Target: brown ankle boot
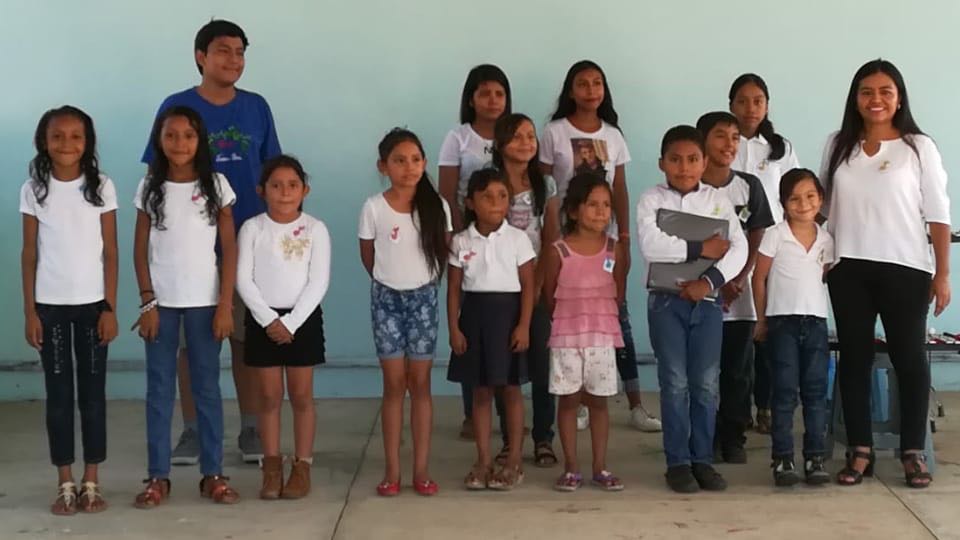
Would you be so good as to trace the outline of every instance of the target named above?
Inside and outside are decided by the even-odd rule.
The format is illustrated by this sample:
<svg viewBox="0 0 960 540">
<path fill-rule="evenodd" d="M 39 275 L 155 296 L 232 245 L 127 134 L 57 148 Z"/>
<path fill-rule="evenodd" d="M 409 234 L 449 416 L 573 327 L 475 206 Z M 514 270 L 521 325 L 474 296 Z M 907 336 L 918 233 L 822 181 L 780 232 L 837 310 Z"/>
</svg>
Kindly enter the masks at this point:
<svg viewBox="0 0 960 540">
<path fill-rule="evenodd" d="M 263 479 L 260 494 L 260 499 L 274 500 L 280 498 L 283 481 L 283 458 L 280 456 L 265 456 L 262 460 L 261 466 Z"/>
<path fill-rule="evenodd" d="M 310 478 L 310 470 L 311 464 L 296 458 L 293 462 L 288 480 L 282 491 L 281 497 L 285 499 L 296 499 L 304 497 L 309 493 L 311 481 Z"/>
</svg>

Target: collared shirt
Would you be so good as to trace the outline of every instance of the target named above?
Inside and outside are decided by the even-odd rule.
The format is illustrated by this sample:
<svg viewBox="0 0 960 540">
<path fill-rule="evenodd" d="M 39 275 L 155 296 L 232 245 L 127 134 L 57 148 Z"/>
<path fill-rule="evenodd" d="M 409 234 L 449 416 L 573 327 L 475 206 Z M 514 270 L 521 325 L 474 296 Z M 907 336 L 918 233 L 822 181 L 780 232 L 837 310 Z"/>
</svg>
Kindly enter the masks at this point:
<svg viewBox="0 0 960 540">
<path fill-rule="evenodd" d="M 817 225 L 817 237 L 809 251 L 796 239 L 788 223 L 785 221 L 767 230 L 759 248 L 759 253 L 773 259 L 767 279 L 767 302 L 765 315 L 769 316 L 790 315 L 808 315 L 825 318 L 828 316 L 827 290 L 823 280 L 824 266 L 834 261 L 834 244 L 833 239 L 827 230 Z"/>
<path fill-rule="evenodd" d="M 769 160 L 770 147 L 769 143 L 762 135 L 758 134 L 752 138 L 741 136 L 739 148 L 735 159 L 731 166 L 734 170 L 746 172 L 759 178 L 763 186 L 770 206 L 774 221 L 778 223 L 783 220 L 783 209 L 780 203 L 779 187 L 782 176 L 791 169 L 800 167 L 793 145 L 785 139 L 785 153 L 779 160 Z"/>
<path fill-rule="evenodd" d="M 704 275 L 710 282 L 715 290 L 741 271 L 747 259 L 747 242 L 742 230 L 741 224 L 728 198 L 717 189 L 701 182 L 696 189 L 684 195 L 664 183 L 647 190 L 641 195 L 636 211 L 638 238 L 641 254 L 648 264 L 656 262 L 679 263 L 699 258 L 703 242 L 691 242 L 665 233 L 657 227 L 657 210 L 664 208 L 701 216 L 728 220 L 729 225 L 728 232 L 730 247 L 726 254 L 711 267 Z"/>
<path fill-rule="evenodd" d="M 536 256 L 529 238 L 525 232 L 510 225 L 505 220 L 498 229 L 484 236 L 477 231 L 475 224 L 471 224 L 468 228 L 453 237 L 451 245 L 450 265 L 463 269 L 462 290 L 472 292 L 521 292 L 518 268 Z"/>
</svg>

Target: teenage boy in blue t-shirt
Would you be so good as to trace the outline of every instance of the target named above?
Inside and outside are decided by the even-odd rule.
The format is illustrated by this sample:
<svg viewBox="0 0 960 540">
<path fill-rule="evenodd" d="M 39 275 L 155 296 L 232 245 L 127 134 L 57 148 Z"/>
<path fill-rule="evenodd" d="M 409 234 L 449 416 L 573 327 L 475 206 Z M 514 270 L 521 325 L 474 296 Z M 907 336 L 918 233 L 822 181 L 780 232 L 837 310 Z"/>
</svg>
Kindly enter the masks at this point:
<svg viewBox="0 0 960 540">
<path fill-rule="evenodd" d="M 246 219 L 265 211 L 264 201 L 257 195 L 256 189 L 263 162 L 281 152 L 271 111 L 265 99 L 260 95 L 235 87 L 245 67 L 245 52 L 249 42 L 242 29 L 234 23 L 223 20 L 211 20 L 198 31 L 195 40 L 195 61 L 202 78 L 199 85 L 168 96 L 159 107 L 158 114 L 171 106 L 187 106 L 197 111 L 205 123 L 215 170 L 225 175 L 237 197 L 232 210 L 237 231 Z M 243 363 L 243 316 L 245 308 L 239 297 L 234 295 L 234 332 L 230 339 L 233 373 L 241 416 L 241 430 L 238 443 L 245 462 L 255 462 L 263 456 L 257 428 L 257 410 L 255 402 L 255 372 Z M 178 364 L 178 373 L 184 429 L 172 458 L 173 464 L 196 464 L 199 454 L 199 441 L 196 428 L 196 415 L 190 388 L 185 349 L 181 348 Z M 149 140 L 141 161 L 149 165 L 154 156 Z"/>
</svg>

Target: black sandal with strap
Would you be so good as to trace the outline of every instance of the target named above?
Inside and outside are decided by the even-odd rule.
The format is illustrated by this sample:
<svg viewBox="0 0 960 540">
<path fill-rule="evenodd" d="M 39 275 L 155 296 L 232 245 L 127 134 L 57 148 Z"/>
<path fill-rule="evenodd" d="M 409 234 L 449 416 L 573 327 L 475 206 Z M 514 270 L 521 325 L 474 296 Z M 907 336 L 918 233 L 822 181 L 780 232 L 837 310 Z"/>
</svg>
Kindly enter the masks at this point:
<svg viewBox="0 0 960 540">
<path fill-rule="evenodd" d="M 932 482 L 932 476 L 929 472 L 922 469 L 922 465 L 926 463 L 926 456 L 922 453 L 912 452 L 903 455 L 901 460 L 905 470 L 905 482 L 908 487 L 916 489 L 923 489 L 928 487 Z M 908 465 L 911 470 L 907 471 Z"/>
<path fill-rule="evenodd" d="M 534 450 L 534 462 L 537 467 L 546 468 L 552 467 L 558 464 L 558 459 L 550 443 L 546 441 L 541 441 L 536 444 Z"/>
<path fill-rule="evenodd" d="M 505 466 L 509 457 L 510 451 L 509 444 L 505 443 L 504 444 L 498 454 L 496 455 L 494 460 L 497 465 L 501 466 Z"/>
<path fill-rule="evenodd" d="M 846 465 L 842 470 L 837 473 L 837 483 L 844 486 L 851 486 L 860 484 L 864 477 L 872 477 L 875 458 L 875 454 L 872 449 L 869 453 L 858 450 L 855 450 L 846 452 Z M 862 473 L 853 467 L 857 459 L 866 459 L 868 462 Z"/>
</svg>

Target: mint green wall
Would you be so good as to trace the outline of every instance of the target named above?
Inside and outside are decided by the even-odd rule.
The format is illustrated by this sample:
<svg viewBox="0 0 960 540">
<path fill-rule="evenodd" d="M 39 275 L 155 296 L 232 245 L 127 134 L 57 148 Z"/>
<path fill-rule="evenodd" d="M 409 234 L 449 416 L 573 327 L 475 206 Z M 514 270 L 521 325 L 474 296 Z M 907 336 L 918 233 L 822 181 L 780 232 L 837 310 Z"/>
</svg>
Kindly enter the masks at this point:
<svg viewBox="0 0 960 540">
<path fill-rule="evenodd" d="M 634 196 L 662 178 L 656 168 L 659 137 L 672 124 L 693 123 L 702 112 L 725 108 L 728 85 L 740 72 L 755 71 L 765 77 L 772 91 L 771 114 L 777 128 L 795 143 L 802 164 L 817 168 L 825 135 L 838 127 L 849 79 L 862 62 L 880 56 L 893 60 L 905 74 L 916 119 L 939 143 L 948 173 L 960 175 L 960 134 L 953 129 L 960 117 L 958 53 L 954 39 L 960 4 L 951 0 L 917 2 L 822 0 L 799 2 L 739 1 L 642 1 L 490 0 L 482 3 L 447 0 L 273 1 L 202 2 L 197 0 L 131 1 L 1 0 L 0 11 L 0 69 L 5 83 L 0 100 L 0 174 L 7 187 L 1 191 L 0 240 L 8 254 L 0 271 L 0 303 L 6 307 L 0 327 L 0 363 L 14 363 L 37 358 L 23 341 L 19 266 L 20 226 L 16 194 L 26 174 L 35 123 L 44 110 L 67 102 L 91 113 L 97 125 L 103 169 L 115 180 L 122 203 L 120 214 L 121 269 L 120 314 L 124 331 L 133 322 L 136 300 L 132 263 L 133 191 L 144 168 L 139 162 L 153 114 L 163 96 L 199 82 L 191 54 L 194 32 L 213 15 L 241 23 L 251 40 L 242 87 L 262 93 L 272 105 L 283 149 L 302 157 L 315 179 L 307 210 L 327 222 L 334 239 L 333 285 L 325 301 L 329 355 L 342 358 L 371 357 L 366 276 L 360 267 L 355 237 L 357 213 L 364 198 L 382 187 L 374 166 L 376 143 L 388 127 L 404 124 L 420 134 L 433 162 L 445 132 L 456 123 L 459 94 L 467 69 L 480 62 L 498 63 L 508 74 L 514 89 L 514 109 L 545 121 L 570 63 L 587 57 L 604 66 L 634 161 L 627 168 L 628 187 Z M 639 267 L 630 279 L 634 327 L 640 351 L 649 351 Z M 126 330 L 111 349 L 111 359 L 141 359 L 143 345 Z M 960 330 L 960 307 L 952 307 L 934 327 Z M 953 181 L 949 192 L 960 201 L 960 183 Z"/>
</svg>

